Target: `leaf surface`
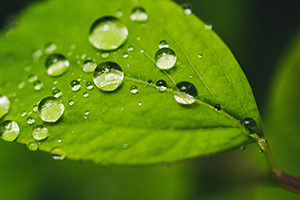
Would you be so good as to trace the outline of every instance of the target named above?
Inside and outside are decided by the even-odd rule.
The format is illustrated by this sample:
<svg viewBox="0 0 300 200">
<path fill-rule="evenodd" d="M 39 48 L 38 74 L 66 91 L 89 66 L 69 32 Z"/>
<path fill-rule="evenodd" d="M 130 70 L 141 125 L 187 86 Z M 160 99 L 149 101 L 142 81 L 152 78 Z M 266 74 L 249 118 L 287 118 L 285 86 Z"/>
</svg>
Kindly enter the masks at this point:
<svg viewBox="0 0 300 200">
<path fill-rule="evenodd" d="M 153 1 L 142 0 L 138 2 L 117 0 L 108 1 L 84 0 L 54 0 L 43 3 L 37 3 L 21 15 L 16 27 L 2 34 L 0 41 L 0 93 L 8 96 L 12 103 L 10 112 L 3 120 L 16 120 L 21 128 L 21 132 L 17 142 L 27 144 L 33 141 L 32 134 L 33 127 L 42 124 L 48 128 L 50 135 L 48 139 L 40 143 L 39 150 L 50 152 L 54 148 L 61 148 L 70 159 L 92 160 L 98 163 L 120 165 L 170 162 L 222 152 L 250 142 L 249 132 L 238 121 L 249 116 L 257 121 L 258 133 L 262 135 L 261 120 L 251 89 L 245 76 L 231 52 L 216 34 L 194 15 L 186 15 L 180 6 L 169 0 Z M 107 59 L 101 56 L 103 52 L 94 49 L 88 41 L 89 30 L 93 22 L 102 16 L 121 15 L 120 19 L 128 26 L 129 34 L 127 42 L 117 51 L 109 52 Z M 87 81 L 93 81 L 93 75 L 82 72 L 83 57 L 95 59 L 97 63 L 108 61 L 117 62 L 122 68 L 126 77 L 118 91 L 110 93 L 101 92 L 96 86 L 92 91 L 87 91 L 85 87 Z M 51 96 L 53 87 L 59 88 L 63 94 L 61 98 L 65 106 L 65 112 L 62 119 L 56 124 L 43 123 L 31 108 L 45 97 Z M 62 77 L 54 78 L 46 75 L 45 62 L 48 56 L 43 50 L 43 54 L 38 60 L 32 60 L 34 49 L 42 49 L 49 41 L 57 45 L 56 53 L 64 54 L 70 62 L 70 69 Z M 160 71 L 155 65 L 153 59 L 161 40 L 166 40 L 179 58 L 175 68 L 167 72 Z M 176 82 L 187 81 L 195 85 L 198 91 L 198 97 L 194 105 L 182 106 L 173 99 Z M 139 5 L 145 8 L 150 19 L 144 24 L 130 21 L 131 10 Z M 30 74 L 35 74 L 44 85 L 41 91 L 35 91 L 32 84 L 27 81 Z M 166 80 L 169 88 L 166 92 L 159 92 L 153 83 L 161 79 Z M 82 87 L 80 91 L 74 93 L 70 87 L 70 81 L 80 79 Z M 137 86 L 139 91 L 135 96 L 129 92 L 132 85 Z M 30 116 L 35 119 L 35 125 L 28 125 L 25 120 Z M 221 103 L 223 110 L 218 111 L 213 107 Z M 71 108 L 68 103 L 71 99 L 76 103 Z M 134 51 L 127 52 L 128 46 L 134 46 Z M 83 97 L 84 91 L 89 93 L 88 99 Z M 84 114 L 89 111 L 88 119 L 84 119 Z M 122 57 L 125 52 L 129 54 L 128 58 Z M 26 117 L 20 115 L 27 111 Z M 154 81 L 149 85 L 148 80 Z M 204 55 L 200 59 L 199 54 Z"/>
</svg>

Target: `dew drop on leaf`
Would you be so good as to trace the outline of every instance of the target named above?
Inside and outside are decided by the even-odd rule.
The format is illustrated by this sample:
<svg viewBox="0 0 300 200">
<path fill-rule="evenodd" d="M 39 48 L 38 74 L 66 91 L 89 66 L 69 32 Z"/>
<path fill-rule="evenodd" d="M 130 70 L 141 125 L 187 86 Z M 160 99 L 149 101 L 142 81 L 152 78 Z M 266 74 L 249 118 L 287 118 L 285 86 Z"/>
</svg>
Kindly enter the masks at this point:
<svg viewBox="0 0 300 200">
<path fill-rule="evenodd" d="M 75 102 L 73 100 L 69 100 L 68 104 L 70 104 L 68 105 L 72 107 L 73 106 Z"/>
<path fill-rule="evenodd" d="M 190 5 L 186 3 L 184 5 L 183 3 L 183 7 L 182 5 L 185 14 L 187 15 L 191 15 L 192 14 L 192 10 Z"/>
<path fill-rule="evenodd" d="M 108 58 L 109 57 L 109 53 L 107 52 L 103 52 L 102 54 L 101 52 L 101 57 L 104 58 Z"/>
<path fill-rule="evenodd" d="M 34 61 L 35 61 L 39 60 L 42 56 L 43 54 L 42 50 L 38 49 L 34 51 L 33 50 L 32 57 Z"/>
<path fill-rule="evenodd" d="M 44 49 L 45 53 L 50 54 L 54 52 L 55 50 L 56 52 L 57 46 L 57 45 L 53 43 L 48 43 L 46 44 Z"/>
<path fill-rule="evenodd" d="M 35 121 L 32 117 L 28 117 L 26 121 L 27 124 L 30 125 L 31 125 L 35 123 Z"/>
<path fill-rule="evenodd" d="M 70 86 L 73 92 L 77 92 L 81 89 L 81 85 L 79 81 L 77 80 L 73 80 L 70 82 Z"/>
<path fill-rule="evenodd" d="M 89 73 L 95 72 L 94 71 L 97 66 L 96 62 L 95 62 L 92 60 L 87 60 L 83 63 L 82 67 L 84 72 Z"/>
<path fill-rule="evenodd" d="M 251 118 L 245 118 L 241 120 L 240 119 L 240 123 L 252 133 L 255 133 L 257 130 L 257 125 L 255 120 Z"/>
<path fill-rule="evenodd" d="M 45 65 L 47 70 L 47 74 L 54 77 L 56 76 L 60 76 L 64 74 L 69 68 L 69 62 L 66 58 L 66 57 L 61 54 L 53 54 L 49 55 L 46 61 L 46 63 Z"/>
<path fill-rule="evenodd" d="M 61 93 L 60 89 L 56 88 L 53 88 L 52 93 L 52 95 L 56 98 L 60 98 L 62 95 L 62 91 Z"/>
<path fill-rule="evenodd" d="M 210 24 L 205 24 L 205 29 L 210 30 L 212 30 L 212 25 Z"/>
<path fill-rule="evenodd" d="M 33 85 L 34 90 L 38 91 L 42 89 L 43 87 L 43 83 L 40 81 L 38 80 L 34 82 Z"/>
<path fill-rule="evenodd" d="M 177 57 L 175 53 L 172 49 L 168 48 L 162 48 L 158 50 L 155 56 L 155 58 L 156 66 L 161 69 L 166 70 L 170 69 L 175 66 L 177 59 Z"/>
<path fill-rule="evenodd" d="M 165 80 L 160 80 L 156 82 L 156 88 L 160 91 L 165 91 L 167 88 L 167 84 Z"/>
<path fill-rule="evenodd" d="M 35 142 L 31 142 L 27 144 L 27 149 L 31 151 L 37 151 L 39 147 L 39 144 Z"/>
<path fill-rule="evenodd" d="M 36 105 L 33 106 L 33 111 L 36 112 L 38 112 L 38 106 Z"/>
<path fill-rule="evenodd" d="M 0 119 L 6 115 L 9 111 L 10 107 L 10 103 L 9 99 L 5 96 L 4 95 L 0 95 Z"/>
<path fill-rule="evenodd" d="M 45 97 L 39 104 L 39 108 L 38 106 L 39 112 L 39 117 L 45 122 L 53 123 L 58 121 L 61 117 L 63 114 L 65 109 L 63 104 L 57 99 L 53 97 Z"/>
<path fill-rule="evenodd" d="M 86 98 L 90 95 L 89 94 L 88 92 L 84 92 L 83 95 L 84 98 Z"/>
<path fill-rule="evenodd" d="M 32 83 L 37 80 L 38 80 L 38 77 L 36 75 L 32 74 L 31 73 L 28 77 L 28 82 Z"/>
<path fill-rule="evenodd" d="M 46 140 L 44 139 L 48 138 L 49 135 L 48 130 L 47 128 L 41 125 L 37 125 L 39 126 L 34 127 L 32 132 L 32 136 L 35 140 L 39 141 Z"/>
<path fill-rule="evenodd" d="M 192 104 L 196 101 L 195 98 L 198 95 L 196 87 L 191 83 L 189 82 L 181 82 L 176 85 L 179 91 L 175 91 L 174 93 L 174 97 L 177 102 L 181 104 L 186 104 L 184 105 Z"/>
<path fill-rule="evenodd" d="M 132 46 L 130 46 L 126 49 L 130 52 L 132 52 L 134 49 L 134 47 Z"/>
<path fill-rule="evenodd" d="M 218 111 L 222 110 L 222 106 L 219 104 L 217 104 L 213 107 Z"/>
<path fill-rule="evenodd" d="M 129 56 L 127 52 L 124 52 L 123 54 L 123 58 L 128 58 Z"/>
<path fill-rule="evenodd" d="M 137 7 L 133 9 L 130 16 L 130 19 L 135 22 L 146 22 L 148 19 L 148 15 L 146 11 L 143 7 Z"/>
<path fill-rule="evenodd" d="M 94 89 L 94 85 L 91 81 L 87 81 L 86 84 L 86 88 L 87 90 L 91 90 Z"/>
<path fill-rule="evenodd" d="M 94 82 L 96 86 L 100 89 L 104 91 L 114 91 L 122 84 L 124 77 L 124 73 L 123 73 L 121 68 L 117 63 L 113 62 L 104 62 L 97 66 L 97 67 L 94 72 Z"/>
<path fill-rule="evenodd" d="M 117 49 L 126 42 L 128 35 L 128 30 L 125 24 L 123 24 L 120 20 L 115 17 L 111 16 L 106 16 L 96 20 L 92 25 L 90 31 L 89 40 L 90 42 L 95 48 L 108 51 Z"/>
<path fill-rule="evenodd" d="M 137 94 L 139 91 L 137 87 L 138 86 L 132 85 L 130 88 L 130 93 L 133 94 Z"/>
<path fill-rule="evenodd" d="M 202 52 L 201 54 L 200 52 L 198 55 L 198 58 L 202 58 L 203 56 Z"/>
<path fill-rule="evenodd" d="M 14 121 L 6 120 L 8 121 L 4 121 L 0 126 L 0 135 L 3 140 L 10 142 L 15 141 L 19 135 L 20 131 L 20 129 L 17 123 Z"/>
<path fill-rule="evenodd" d="M 169 48 L 169 45 L 166 40 L 162 40 L 159 44 L 159 49 L 165 48 Z"/>
<path fill-rule="evenodd" d="M 122 147 L 124 148 L 122 149 L 127 149 L 128 148 L 128 144 L 127 143 L 123 143 Z"/>
<path fill-rule="evenodd" d="M 66 156 L 66 153 L 60 148 L 54 148 L 51 152 L 52 158 L 55 160 L 64 160 Z"/>
</svg>

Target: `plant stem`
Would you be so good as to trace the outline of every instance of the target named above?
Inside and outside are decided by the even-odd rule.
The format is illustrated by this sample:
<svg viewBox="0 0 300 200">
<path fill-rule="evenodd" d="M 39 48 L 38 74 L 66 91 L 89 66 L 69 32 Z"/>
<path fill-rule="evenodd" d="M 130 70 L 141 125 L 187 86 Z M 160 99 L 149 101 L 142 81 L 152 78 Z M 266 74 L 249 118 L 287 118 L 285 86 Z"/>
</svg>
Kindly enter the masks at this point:
<svg viewBox="0 0 300 200">
<path fill-rule="evenodd" d="M 257 141 L 259 146 L 264 153 L 268 166 L 269 170 L 271 174 L 278 183 L 290 190 L 297 193 L 300 193 L 300 178 L 295 176 L 290 175 L 281 170 L 277 168 L 273 155 L 270 149 L 270 147 L 266 139 L 261 137 L 256 134 L 253 134 L 253 136 L 256 140 Z"/>
</svg>

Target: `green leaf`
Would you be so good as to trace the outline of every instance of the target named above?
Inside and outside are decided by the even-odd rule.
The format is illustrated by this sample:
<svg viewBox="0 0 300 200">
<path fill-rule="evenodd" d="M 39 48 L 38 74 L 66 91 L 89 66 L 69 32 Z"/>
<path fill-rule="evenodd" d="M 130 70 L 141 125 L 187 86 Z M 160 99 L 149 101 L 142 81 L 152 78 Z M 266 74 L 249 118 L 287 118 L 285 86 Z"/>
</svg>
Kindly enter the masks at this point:
<svg viewBox="0 0 300 200">
<path fill-rule="evenodd" d="M 169 0 L 155 1 L 142 0 L 137 4 L 133 1 L 114 0 L 110 1 L 82 0 L 54 0 L 34 5 L 22 14 L 16 28 L 4 33 L 0 40 L 0 86 L 0 93 L 9 96 L 12 102 L 11 111 L 4 119 L 16 120 L 22 130 L 17 142 L 27 144 L 33 141 L 32 130 L 34 126 L 42 124 L 48 128 L 50 134 L 49 138 L 40 143 L 39 149 L 48 152 L 57 147 L 63 150 L 70 159 L 92 160 L 98 163 L 124 165 L 169 162 L 222 152 L 252 141 L 248 130 L 240 124 L 239 120 L 248 117 L 255 119 L 258 126 L 258 134 L 263 134 L 260 116 L 250 87 L 245 76 L 231 52 L 216 34 L 194 15 L 186 15 L 181 7 Z M 110 52 L 108 58 L 101 57 L 101 52 L 95 50 L 88 41 L 89 30 L 93 22 L 102 16 L 122 14 L 121 20 L 128 26 L 129 37 L 126 43 L 118 51 Z M 89 92 L 89 98 L 83 98 L 86 82 L 94 80 L 91 74 L 84 73 L 78 61 L 86 55 L 100 63 L 106 60 L 117 62 L 122 68 L 126 77 L 120 89 L 112 93 L 105 93 L 96 88 Z M 25 110 L 28 114 L 35 105 L 45 97 L 50 96 L 53 87 L 59 88 L 63 94 L 61 98 L 66 109 L 62 119 L 56 124 L 44 124 L 34 111 L 31 115 L 35 120 L 35 125 L 27 125 L 25 117 L 20 116 Z M 42 49 L 49 41 L 57 45 L 56 53 L 63 53 L 71 63 L 69 71 L 59 78 L 50 77 L 46 74 L 45 63 L 47 56 L 45 51 L 40 59 L 32 60 L 32 54 L 35 49 Z M 177 55 L 178 62 L 174 70 L 164 73 L 155 66 L 153 59 L 161 40 L 166 40 Z M 195 85 L 198 91 L 198 97 L 194 105 L 184 106 L 177 103 L 173 98 L 175 82 L 188 81 Z M 130 12 L 137 6 L 144 6 L 150 19 L 143 25 L 129 20 Z M 27 81 L 29 74 L 37 75 L 44 85 L 42 91 L 35 91 L 32 84 Z M 159 92 L 154 85 L 146 82 L 151 79 L 154 83 L 161 79 L 166 80 L 170 89 L 165 92 Z M 70 81 L 81 78 L 82 89 L 78 92 L 73 92 L 69 87 Z M 123 58 L 123 54 L 130 45 L 134 47 L 128 58 Z M 132 85 L 138 86 L 139 94 L 132 95 L 129 91 Z M 218 111 L 213 107 L 221 103 L 223 110 Z M 71 108 L 67 103 L 72 99 L 76 103 Z M 21 89 L 17 89 L 21 82 L 27 83 Z M 83 119 L 86 111 L 90 113 L 87 120 Z M 200 53 L 203 57 L 199 58 Z"/>
</svg>

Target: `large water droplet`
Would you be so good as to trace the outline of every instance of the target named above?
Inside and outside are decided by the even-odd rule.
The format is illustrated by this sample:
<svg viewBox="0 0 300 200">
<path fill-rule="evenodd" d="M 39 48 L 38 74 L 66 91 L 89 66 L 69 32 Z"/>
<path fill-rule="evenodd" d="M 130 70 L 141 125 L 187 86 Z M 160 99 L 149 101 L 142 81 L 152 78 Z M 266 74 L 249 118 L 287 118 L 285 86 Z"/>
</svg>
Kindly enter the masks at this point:
<svg viewBox="0 0 300 200">
<path fill-rule="evenodd" d="M 20 129 L 17 123 L 13 121 L 7 120 L 9 121 L 4 121 L 0 126 L 0 135 L 3 140 L 10 142 L 14 141 L 19 135 Z"/>
<path fill-rule="evenodd" d="M 64 112 L 64 105 L 57 99 L 53 97 L 45 97 L 39 104 L 39 117 L 45 122 L 53 123 L 58 121 L 60 119 Z"/>
<path fill-rule="evenodd" d="M 196 101 L 195 98 L 198 94 L 196 87 L 192 84 L 188 82 L 181 82 L 176 85 L 179 91 L 175 91 L 174 93 L 174 97 L 177 102 L 181 104 L 186 104 L 184 105 L 192 104 Z"/>
<path fill-rule="evenodd" d="M 34 129 L 33 127 L 32 136 L 35 140 L 39 141 L 46 140 L 44 139 L 48 138 L 49 135 L 48 130 L 47 128 L 41 125 L 36 126 Z"/>
<path fill-rule="evenodd" d="M 47 58 L 45 66 L 46 66 L 47 71 L 48 75 L 53 76 L 59 76 L 64 74 L 69 68 L 69 62 L 66 58 L 66 57 L 61 54 L 52 54 Z"/>
<path fill-rule="evenodd" d="M 31 142 L 27 144 L 27 149 L 31 151 L 37 151 L 39 147 L 39 144 L 35 142 Z"/>
<path fill-rule="evenodd" d="M 128 30 L 125 24 L 123 24 L 120 20 L 115 17 L 111 16 L 105 16 L 95 21 L 92 25 L 90 31 L 89 40 L 92 45 L 96 48 L 102 50 L 108 50 L 106 51 L 114 50 L 118 48 L 126 42 L 128 35 Z"/>
<path fill-rule="evenodd" d="M 168 48 L 163 48 L 158 50 L 155 56 L 155 61 L 158 68 L 166 70 L 170 69 L 175 66 L 177 59 L 177 57 L 175 53 L 172 49 Z"/>
<path fill-rule="evenodd" d="M 250 132 L 251 133 L 253 134 L 254 133 L 257 131 L 257 125 L 255 120 L 251 118 L 245 118 L 241 120 L 240 119 L 240 123 L 247 128 Z"/>
<path fill-rule="evenodd" d="M 54 148 L 51 152 L 52 158 L 55 160 L 64 160 L 66 156 L 66 154 L 62 149 L 58 148 Z"/>
<path fill-rule="evenodd" d="M 0 95 L 0 119 L 6 115 L 9 111 L 10 107 L 10 102 L 8 98 L 6 96 Z"/>
<path fill-rule="evenodd" d="M 95 62 L 92 60 L 87 60 L 83 63 L 82 67 L 84 72 L 89 73 L 95 72 L 94 71 L 97 66 L 96 62 Z"/>
<path fill-rule="evenodd" d="M 159 47 L 160 49 L 165 48 L 169 48 L 169 45 L 166 40 L 162 40 L 159 44 Z"/>
<path fill-rule="evenodd" d="M 117 63 L 113 62 L 104 62 L 97 66 L 97 67 L 94 72 L 94 82 L 97 87 L 104 91 L 113 91 L 117 89 L 121 84 L 124 78 L 124 73 L 123 73 L 121 68 Z"/>
<path fill-rule="evenodd" d="M 77 80 L 73 80 L 70 82 L 70 86 L 72 90 L 72 91 L 76 92 L 80 90 L 81 89 L 81 85 L 79 81 Z"/>
<path fill-rule="evenodd" d="M 131 20 L 137 22 L 146 22 L 148 20 L 148 16 L 146 10 L 142 7 L 137 7 L 133 9 L 131 14 L 130 17 Z"/>
</svg>

